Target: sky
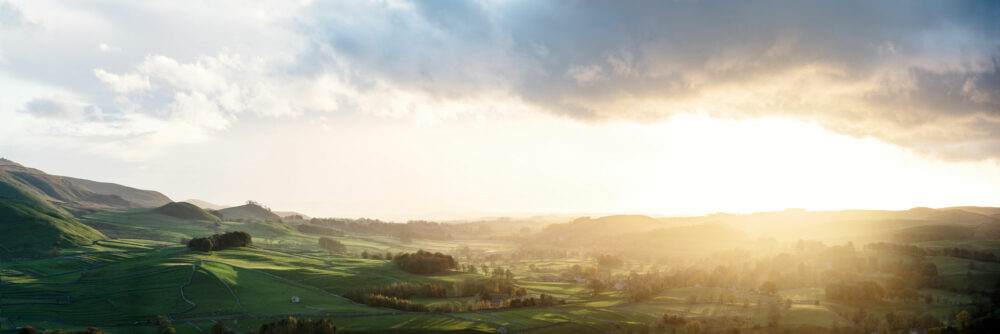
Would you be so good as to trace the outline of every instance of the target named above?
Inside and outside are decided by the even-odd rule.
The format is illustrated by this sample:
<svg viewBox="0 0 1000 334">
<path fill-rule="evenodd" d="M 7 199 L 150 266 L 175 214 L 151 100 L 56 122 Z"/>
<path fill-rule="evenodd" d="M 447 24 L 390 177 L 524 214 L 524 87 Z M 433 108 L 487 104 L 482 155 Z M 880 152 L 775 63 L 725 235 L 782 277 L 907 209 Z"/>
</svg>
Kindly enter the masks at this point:
<svg viewBox="0 0 1000 334">
<path fill-rule="evenodd" d="M 408 219 L 453 219 L 508 215 L 640 213 L 654 215 L 687 215 L 786 209 L 897 209 L 967 205 L 1000 206 L 1000 31 L 1000 4 L 994 1 L 364 1 L 99 1 L 0 0 L 0 156 L 52 173 L 158 190 L 175 200 L 196 199 L 230 205 L 254 199 L 278 210 L 295 210 L 314 216 Z"/>
</svg>

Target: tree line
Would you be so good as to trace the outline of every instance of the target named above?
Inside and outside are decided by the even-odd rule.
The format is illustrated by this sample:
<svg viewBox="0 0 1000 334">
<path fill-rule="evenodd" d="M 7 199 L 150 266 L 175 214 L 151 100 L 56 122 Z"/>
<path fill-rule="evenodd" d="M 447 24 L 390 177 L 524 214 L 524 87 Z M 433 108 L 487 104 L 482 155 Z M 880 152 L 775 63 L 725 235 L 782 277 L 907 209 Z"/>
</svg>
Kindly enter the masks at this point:
<svg viewBox="0 0 1000 334">
<path fill-rule="evenodd" d="M 405 299 L 414 298 L 443 298 L 447 297 L 447 290 L 439 283 L 420 283 L 398 282 L 387 285 L 379 286 L 356 287 L 348 290 L 344 295 L 353 295 L 358 296 L 368 294 L 374 294 Z"/>
<path fill-rule="evenodd" d="M 252 238 L 249 233 L 241 231 L 235 231 L 219 234 L 215 234 L 211 236 L 191 239 L 187 244 L 187 247 L 192 250 L 206 252 L 222 250 L 233 247 L 247 247 L 252 245 Z"/>
<path fill-rule="evenodd" d="M 251 330 L 249 334 L 337 334 L 337 329 L 329 319 L 314 319 L 308 318 L 299 320 L 293 317 L 289 317 L 273 323 L 266 323 L 261 325 L 257 331 Z"/>
<path fill-rule="evenodd" d="M 345 232 L 335 229 L 321 226 L 305 224 L 300 224 L 295 228 L 300 232 L 308 234 L 313 234 L 331 236 L 341 237 L 345 236 Z"/>
<path fill-rule="evenodd" d="M 987 262 L 1000 262 L 1000 259 L 992 252 L 979 251 L 962 248 L 953 247 L 943 248 L 923 248 L 912 245 L 879 242 L 866 245 L 867 249 L 885 251 L 904 254 L 919 258 L 926 256 L 946 256 L 973 260 Z"/>
<path fill-rule="evenodd" d="M 403 253 L 396 255 L 393 259 L 394 263 L 401 269 L 408 272 L 416 274 L 431 274 L 443 272 L 457 267 L 458 263 L 452 256 L 443 254 L 439 252 L 431 253 L 423 250 L 419 250 L 415 253 Z"/>
</svg>

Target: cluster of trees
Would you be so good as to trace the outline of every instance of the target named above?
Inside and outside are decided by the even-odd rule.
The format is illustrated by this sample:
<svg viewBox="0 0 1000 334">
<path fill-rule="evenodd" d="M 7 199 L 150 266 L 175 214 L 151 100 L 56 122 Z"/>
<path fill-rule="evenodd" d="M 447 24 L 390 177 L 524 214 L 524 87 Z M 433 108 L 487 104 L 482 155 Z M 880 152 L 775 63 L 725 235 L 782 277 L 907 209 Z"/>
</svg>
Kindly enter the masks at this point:
<svg viewBox="0 0 1000 334">
<path fill-rule="evenodd" d="M 622 266 L 624 262 L 622 258 L 618 256 L 610 255 L 597 255 L 597 262 L 599 267 L 613 268 L 617 268 Z"/>
<path fill-rule="evenodd" d="M 222 320 L 217 320 L 213 325 L 210 332 L 212 334 L 240 334 L 235 330 L 227 327 Z"/>
<path fill-rule="evenodd" d="M 491 300 L 494 294 L 501 294 L 512 295 L 517 293 L 512 279 L 507 279 L 503 277 L 493 276 L 486 280 L 480 280 L 475 278 L 469 277 L 464 280 L 453 283 L 453 290 L 458 297 L 465 297 L 478 296 L 483 300 Z"/>
<path fill-rule="evenodd" d="M 312 234 L 332 236 L 342 237 L 346 235 L 344 232 L 336 229 L 320 226 L 305 224 L 301 224 L 295 228 L 300 232 L 308 234 Z"/>
<path fill-rule="evenodd" d="M 320 248 L 326 250 L 332 254 L 342 254 L 347 252 L 346 246 L 340 242 L 334 239 L 326 237 L 321 237 L 318 241 Z"/>
<path fill-rule="evenodd" d="M 175 334 L 176 330 L 172 327 L 172 323 L 169 317 L 165 315 L 157 315 L 155 319 L 155 323 L 157 327 L 157 333 L 162 334 Z M 150 324 L 150 322 L 147 318 L 147 324 Z"/>
<path fill-rule="evenodd" d="M 95 327 L 89 327 L 84 330 L 67 330 L 45 331 L 40 331 L 31 326 L 24 326 L 17 330 L 17 334 L 31 334 L 48 333 L 71 334 L 106 334 L 102 329 Z"/>
<path fill-rule="evenodd" d="M 393 260 L 393 253 L 387 251 L 383 254 L 384 253 L 376 253 L 374 252 L 370 253 L 366 250 L 361 253 L 361 257 L 365 259 L 389 260 Z"/>
<path fill-rule="evenodd" d="M 507 303 L 509 308 L 531 307 L 538 306 L 551 306 L 556 305 L 557 301 L 553 296 L 542 293 L 537 300 L 535 297 L 511 298 Z M 565 303 L 565 300 L 558 300 L 562 303 Z"/>
<path fill-rule="evenodd" d="M 469 301 L 467 304 L 467 310 L 471 312 L 485 310 L 493 310 L 528 307 L 541 306 L 552 306 L 558 304 L 565 304 L 565 299 L 557 299 L 550 295 L 542 294 L 539 298 L 531 297 L 521 297 L 509 298 L 511 297 L 492 299 L 480 299 L 477 301 Z"/>
<path fill-rule="evenodd" d="M 309 318 L 299 320 L 293 317 L 289 317 L 276 322 L 263 324 L 257 331 L 251 330 L 250 334 L 301 334 L 305 333 L 312 334 L 337 334 L 337 329 L 329 319 L 319 319 L 317 320 Z"/>
<path fill-rule="evenodd" d="M 234 232 L 228 232 L 220 234 L 215 234 L 211 236 L 191 239 L 187 244 L 187 247 L 192 250 L 206 252 L 222 250 L 233 247 L 247 247 L 252 245 L 252 238 L 249 233 L 241 231 L 236 231 Z"/>
<path fill-rule="evenodd" d="M 682 315 L 676 315 L 665 313 L 662 317 L 661 321 L 665 324 L 673 326 L 684 325 L 688 320 Z"/>
<path fill-rule="evenodd" d="M 430 274 L 443 272 L 457 267 L 458 263 L 452 256 L 443 254 L 439 252 L 432 253 L 422 250 L 415 253 L 403 253 L 395 256 L 393 260 L 396 265 L 403 270 L 411 273 L 420 274 Z"/>
<path fill-rule="evenodd" d="M 347 291 L 346 295 L 358 296 L 365 295 L 379 295 L 407 299 L 415 297 L 420 298 L 442 298 L 447 297 L 447 291 L 440 283 L 416 283 L 400 282 L 382 286 L 356 287 Z"/>
<path fill-rule="evenodd" d="M 940 255 L 987 262 L 1000 262 L 1000 260 L 994 253 L 958 248 L 942 248 L 940 249 L 932 249 L 928 250 L 928 253 L 934 255 Z"/>
<path fill-rule="evenodd" d="M 881 314 L 870 312 L 864 309 L 860 309 L 848 314 L 842 314 L 845 318 L 849 319 L 855 328 L 835 326 L 832 328 L 831 333 L 855 333 L 859 330 L 864 333 L 886 333 L 907 332 L 911 329 L 928 329 L 927 333 L 941 333 L 942 322 L 932 314 L 926 313 L 917 313 L 909 311 L 893 311 Z M 950 329 L 954 331 L 955 327 Z"/>
<path fill-rule="evenodd" d="M 361 294 L 357 295 L 349 293 L 345 293 L 344 296 L 345 297 L 359 303 L 375 307 L 382 307 L 411 312 L 428 312 L 429 310 L 425 305 L 412 302 L 411 300 L 403 298 L 391 297 L 375 294 Z"/>
<path fill-rule="evenodd" d="M 925 256 L 946 256 L 973 260 L 987 262 L 1000 262 L 1000 259 L 994 253 L 953 247 L 949 248 L 923 248 L 912 245 L 879 242 L 866 245 L 866 248 L 873 250 L 885 251 L 909 255 L 919 259 Z"/>
</svg>

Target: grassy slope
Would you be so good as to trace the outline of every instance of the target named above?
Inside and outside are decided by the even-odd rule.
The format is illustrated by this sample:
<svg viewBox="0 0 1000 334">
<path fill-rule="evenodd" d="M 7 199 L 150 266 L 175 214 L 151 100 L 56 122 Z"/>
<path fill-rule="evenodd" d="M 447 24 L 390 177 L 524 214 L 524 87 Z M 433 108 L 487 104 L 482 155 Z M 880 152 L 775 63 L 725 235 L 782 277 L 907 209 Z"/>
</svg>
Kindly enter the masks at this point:
<svg viewBox="0 0 1000 334">
<path fill-rule="evenodd" d="M 249 204 L 224 209 L 217 211 L 227 220 L 235 220 L 240 219 L 240 220 L 263 221 L 280 221 L 281 217 L 266 209 L 257 205 Z"/>
<path fill-rule="evenodd" d="M 155 207 L 164 205 L 170 203 L 170 199 L 158 191 L 138 189 L 112 183 L 94 181 L 63 176 L 62 178 L 82 186 L 98 194 L 113 195 L 118 196 L 129 201 L 140 207 Z"/>
<path fill-rule="evenodd" d="M 741 294 L 734 303 L 703 302 L 721 294 L 736 294 L 723 289 L 694 287 L 673 289 L 647 302 L 630 304 L 621 292 L 611 291 L 592 297 L 585 284 L 521 281 L 531 294 L 548 293 L 580 302 L 552 308 L 534 308 L 477 313 L 382 315 L 393 311 L 357 305 L 333 295 L 355 286 L 388 284 L 395 281 L 452 283 L 475 275 L 460 273 L 430 276 L 414 275 L 400 271 L 388 261 L 336 257 L 316 252 L 285 252 L 256 248 L 239 248 L 210 253 L 190 252 L 179 246 L 147 241 L 117 240 L 67 250 L 63 253 L 95 263 L 72 263 L 65 258 L 6 263 L 0 268 L 5 272 L 35 273 L 52 276 L 36 278 L 35 282 L 57 279 L 65 284 L 44 284 L 5 286 L 4 314 L 35 316 L 58 314 L 62 322 L 15 320 L 16 325 L 32 325 L 49 328 L 73 328 L 64 321 L 106 324 L 143 320 L 157 314 L 170 314 L 179 333 L 196 333 L 194 326 L 206 330 L 212 326 L 211 319 L 236 317 L 225 321 L 228 326 L 247 332 L 263 323 L 275 321 L 281 313 L 329 313 L 336 325 L 347 332 L 410 331 L 494 331 L 498 325 L 526 332 L 584 332 L 595 331 L 621 332 L 624 328 L 654 321 L 665 313 L 680 314 L 695 318 L 746 317 L 753 323 L 766 324 L 766 307 L 755 306 L 757 298 L 767 302 L 767 297 L 749 296 L 755 302 L 749 307 L 743 307 Z M 953 306 L 889 301 L 873 303 L 851 304 L 826 300 L 820 288 L 781 291 L 782 297 L 797 300 L 821 300 L 820 306 L 804 301 L 782 311 L 781 324 L 828 326 L 834 323 L 847 324 L 837 312 L 849 312 L 861 307 L 868 309 L 901 309 L 930 312 L 947 317 Z M 961 271 L 960 263 L 940 263 L 943 276 Z M 9 296 L 49 296 L 45 304 L 15 304 L 37 301 Z M 463 302 L 467 299 L 420 299 L 422 303 Z M 74 302 L 68 305 L 56 304 L 67 294 Z M 701 301 L 692 305 L 685 301 L 693 294 Z M 151 329 L 139 326 L 126 328 L 131 332 Z M 356 313 L 372 314 L 360 317 L 337 316 Z M 291 296 L 301 297 L 302 303 L 290 303 Z M 181 290 L 194 306 L 180 298 Z M 115 255 L 87 253 L 92 251 L 111 252 Z M 936 262 L 950 259 L 931 259 Z"/>
<path fill-rule="evenodd" d="M 7 315 L 38 315 L 57 310 L 64 321 L 83 318 L 90 323 L 138 321 L 155 314 L 170 313 L 179 333 L 197 333 L 196 327 L 207 331 L 213 323 L 207 318 L 243 317 L 238 320 L 226 320 L 226 324 L 245 333 L 263 323 L 276 321 L 278 313 L 330 313 L 335 324 L 346 332 L 415 331 L 493 331 L 500 325 L 525 332 L 589 332 L 593 331 L 622 332 L 620 325 L 633 326 L 654 320 L 666 313 L 683 314 L 693 318 L 748 317 L 753 323 L 766 324 L 766 307 L 743 307 L 740 294 L 736 303 L 686 303 L 687 296 L 696 295 L 701 301 L 726 292 L 720 288 L 674 288 L 647 302 L 630 304 L 621 292 L 611 291 L 592 297 L 586 284 L 562 282 L 552 283 L 527 281 L 543 274 L 554 274 L 572 264 L 589 265 L 586 259 L 530 260 L 501 264 L 513 268 L 531 294 L 547 293 L 580 302 L 553 308 L 535 308 L 479 313 L 380 315 L 349 317 L 343 314 L 388 312 L 384 310 L 357 305 L 331 295 L 355 286 L 388 284 L 396 281 L 419 282 L 439 282 L 450 288 L 451 283 L 476 275 L 460 273 L 432 276 L 413 275 L 398 270 L 388 261 L 336 257 L 317 252 L 285 252 L 256 248 L 240 248 L 210 253 L 189 252 L 181 247 L 147 241 L 116 240 L 90 245 L 62 252 L 95 264 L 60 258 L 0 264 L 0 273 L 17 277 L 4 277 L 4 281 L 54 283 L 71 283 L 15 287 L 18 294 L 49 295 L 53 303 L 62 295 L 71 295 L 75 303 L 68 305 L 9 305 L 5 303 L 31 301 L 26 299 L 5 299 L 2 306 Z M 848 324 L 838 313 L 853 312 L 858 309 L 927 311 L 945 318 L 958 307 L 946 303 L 929 305 L 891 301 L 868 303 L 846 303 L 826 300 L 820 287 L 781 291 L 782 296 L 796 300 L 820 300 L 820 305 L 804 302 L 782 310 L 781 324 L 828 326 L 834 323 Z M 441 241 L 415 240 L 410 244 L 400 244 L 392 237 L 337 237 L 353 251 L 414 250 L 418 248 L 448 251 L 464 243 L 501 250 L 509 245 L 483 241 Z M 211 224 L 200 225 L 144 210 L 99 212 L 122 226 L 141 225 L 152 233 L 189 233 L 212 230 Z M 945 278 L 963 276 L 969 261 L 931 256 Z M 222 222 L 224 229 L 259 229 L 252 233 L 258 244 L 265 244 L 257 234 L 288 227 L 279 223 L 242 223 Z M 292 232 L 272 240 L 314 247 L 315 238 Z M 22 320 L 14 320 L 15 325 L 29 324 L 47 328 L 73 328 L 64 323 Z M 418 300 L 431 305 L 447 302 L 465 302 L 462 298 Z M 114 312 L 134 303 L 150 304 L 119 314 Z M 987 265 L 974 275 L 1000 272 L 1000 268 Z M 130 326 L 127 332 L 142 332 L 151 328 Z M 293 295 L 301 298 L 303 303 L 293 304 L 288 300 Z M 538 271 L 533 273 L 526 268 L 528 263 L 537 265 Z M 195 307 L 178 297 L 182 291 Z M 142 291 L 131 291 L 128 287 L 142 287 Z M 627 271 L 635 268 L 625 267 L 617 270 Z M 84 254 L 93 251 L 109 253 Z M 244 316 L 264 316 L 251 319 Z"/>
<path fill-rule="evenodd" d="M 32 248 L 44 249 L 54 246 L 66 246 L 86 244 L 106 237 L 96 230 L 78 222 L 68 213 L 11 184 L 0 182 L 0 236 L 2 245 L 9 250 Z"/>
<path fill-rule="evenodd" d="M 181 219 L 195 220 L 220 221 L 220 219 L 197 206 L 186 202 L 171 202 L 157 208 L 153 209 L 153 212 Z"/>
</svg>

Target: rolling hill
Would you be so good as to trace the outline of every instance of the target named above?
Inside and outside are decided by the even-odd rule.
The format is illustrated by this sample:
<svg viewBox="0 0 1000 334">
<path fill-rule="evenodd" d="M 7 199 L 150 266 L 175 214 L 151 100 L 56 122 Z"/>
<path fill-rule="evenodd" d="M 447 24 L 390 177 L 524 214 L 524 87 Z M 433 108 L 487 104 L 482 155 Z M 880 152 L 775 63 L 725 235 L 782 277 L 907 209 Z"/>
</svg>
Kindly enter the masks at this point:
<svg viewBox="0 0 1000 334">
<path fill-rule="evenodd" d="M 94 181 L 69 177 L 62 177 L 65 179 L 82 186 L 98 194 L 111 195 L 115 195 L 127 200 L 137 207 L 156 207 L 172 202 L 169 198 L 159 192 L 150 190 L 142 190 L 112 183 Z"/>
<path fill-rule="evenodd" d="M 257 221 L 270 221 L 274 222 L 282 220 L 281 217 L 267 209 L 257 204 L 250 203 L 244 205 L 218 210 L 217 213 L 221 215 L 224 220 L 234 220 Z"/>
<path fill-rule="evenodd" d="M 35 195 L 42 200 L 60 204 L 93 208 L 144 208 L 160 206 L 171 202 L 169 198 L 156 191 L 142 190 L 111 183 L 105 183 L 48 174 L 40 170 L 26 167 L 10 160 L 0 159 L 0 181 L 16 186 Z"/>
<path fill-rule="evenodd" d="M 0 181 L 0 242 L 7 251 L 15 251 L 27 249 L 37 249 L 42 250 L 55 246 L 67 246 L 88 244 L 94 241 L 107 238 L 103 234 L 92 228 L 76 221 L 73 216 L 36 196 L 29 191 L 8 182 Z"/>
<path fill-rule="evenodd" d="M 220 218 L 213 215 L 193 204 L 184 202 L 172 202 L 152 210 L 156 213 L 186 220 L 197 220 L 220 221 Z"/>
</svg>

